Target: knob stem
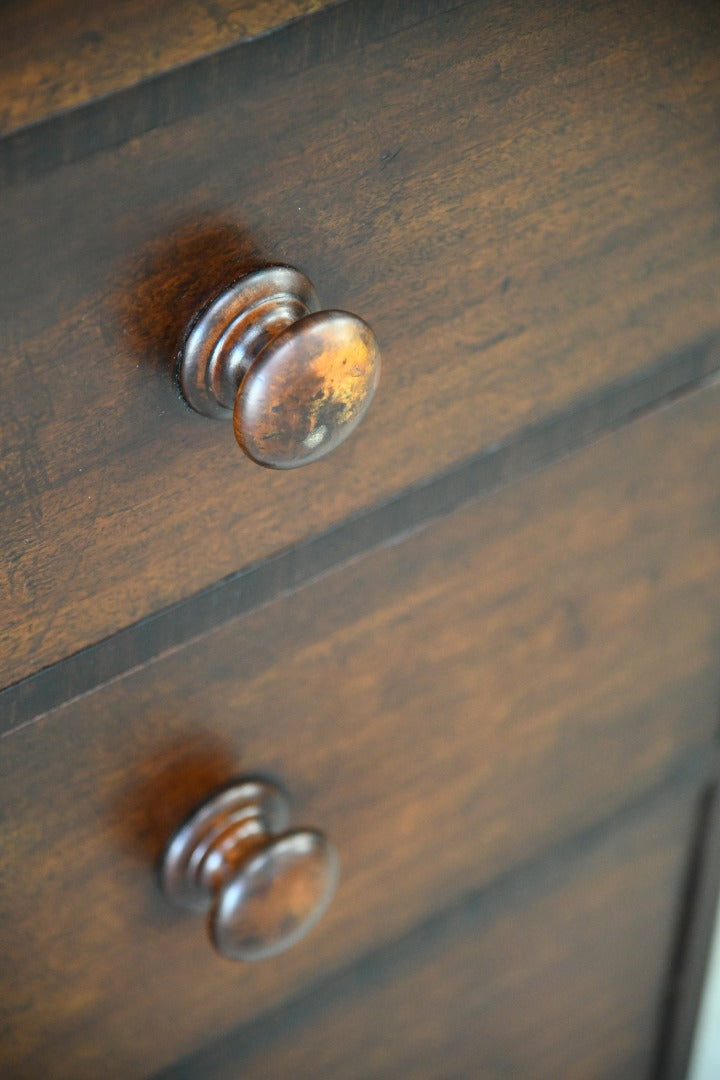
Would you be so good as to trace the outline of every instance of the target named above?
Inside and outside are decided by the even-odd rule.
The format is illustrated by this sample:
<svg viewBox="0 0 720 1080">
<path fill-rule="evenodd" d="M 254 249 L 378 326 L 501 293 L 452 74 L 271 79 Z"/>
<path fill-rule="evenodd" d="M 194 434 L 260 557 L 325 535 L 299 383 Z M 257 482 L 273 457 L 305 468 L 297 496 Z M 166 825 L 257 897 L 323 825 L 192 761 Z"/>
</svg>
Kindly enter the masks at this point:
<svg viewBox="0 0 720 1080">
<path fill-rule="evenodd" d="M 164 892 L 174 905 L 186 910 L 204 912 L 211 908 L 216 890 L 230 879 L 239 866 L 274 835 L 285 830 L 290 820 L 289 805 L 286 796 L 272 785 L 262 780 L 247 779 L 231 783 L 207 799 L 176 832 L 164 855 L 161 867 L 161 884 Z"/>
<path fill-rule="evenodd" d="M 223 332 L 212 353 L 208 366 L 208 375 L 211 391 L 220 405 L 229 410 L 233 409 L 240 383 L 266 346 L 283 331 L 305 315 L 310 314 L 310 308 L 300 300 L 289 296 L 274 296 L 245 310 Z"/>
<path fill-rule="evenodd" d="M 210 937 L 218 951 L 230 959 L 259 960 L 282 952 L 304 937 L 324 914 L 335 892 L 338 879 L 338 861 L 334 847 L 320 831 L 308 829 L 286 830 L 289 814 L 286 796 L 269 783 L 253 779 L 240 779 L 212 795 L 175 833 L 161 862 L 161 885 L 168 898 L 178 907 L 208 914 Z"/>
<path fill-rule="evenodd" d="M 242 381 L 267 345 L 281 333 L 301 318 L 320 309 L 314 287 L 303 274 L 291 267 L 272 266 L 246 276 L 226 289 L 201 311 L 188 331 L 179 354 L 177 372 L 181 392 L 187 403 L 197 412 L 214 419 L 231 419 L 238 390 Z"/>
</svg>

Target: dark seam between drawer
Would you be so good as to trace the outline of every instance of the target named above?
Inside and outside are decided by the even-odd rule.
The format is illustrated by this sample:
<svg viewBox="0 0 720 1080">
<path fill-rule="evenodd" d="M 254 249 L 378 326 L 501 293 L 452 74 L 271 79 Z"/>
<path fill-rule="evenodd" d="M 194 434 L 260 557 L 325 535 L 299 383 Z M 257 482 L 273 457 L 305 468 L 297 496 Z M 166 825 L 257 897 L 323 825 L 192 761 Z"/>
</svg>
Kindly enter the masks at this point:
<svg viewBox="0 0 720 1080">
<path fill-rule="evenodd" d="M 427 20 L 467 5 L 468 0 L 427 0 L 411 5 L 399 0 L 389 6 L 386 0 L 349 0 L 292 21 L 266 34 L 228 46 L 201 58 L 8 133 L 0 138 L 0 187 L 26 183 L 62 165 L 71 163 L 121 144 L 148 131 L 171 124 L 235 99 L 239 93 L 279 78 L 284 80 L 342 56 L 349 51 L 408 30 Z"/>
<path fill-rule="evenodd" d="M 620 381 L 579 403 L 573 411 L 552 416 L 456 467 L 408 489 L 396 497 L 349 519 L 328 531 L 231 576 L 5 688 L 0 693 L 0 738 L 9 734 L 47 712 L 132 671 L 136 667 L 195 640 L 232 619 L 289 594 L 373 550 L 398 541 L 435 520 L 447 516 L 462 505 L 545 468 L 642 415 L 667 405 L 715 381 L 720 370 L 720 350 L 716 337 L 701 340 L 679 354 L 661 361 L 642 373 Z"/>
</svg>

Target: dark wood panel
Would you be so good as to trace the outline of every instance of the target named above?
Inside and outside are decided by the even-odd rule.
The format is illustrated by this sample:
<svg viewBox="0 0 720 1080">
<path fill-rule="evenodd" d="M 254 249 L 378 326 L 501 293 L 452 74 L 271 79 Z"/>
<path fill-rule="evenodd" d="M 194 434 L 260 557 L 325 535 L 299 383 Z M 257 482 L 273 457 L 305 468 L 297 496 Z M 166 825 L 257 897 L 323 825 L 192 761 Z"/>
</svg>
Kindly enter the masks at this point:
<svg viewBox="0 0 720 1080">
<path fill-rule="evenodd" d="M 158 655 L 182 645 L 238 615 L 267 603 L 362 555 L 457 509 L 463 504 L 552 463 L 587 444 L 602 431 L 625 423 L 648 410 L 647 400 L 668 403 L 709 386 L 715 377 L 702 374 L 713 370 L 719 356 L 716 343 L 704 341 L 637 378 L 617 384 L 612 391 L 590 399 L 573 412 L 571 419 L 561 415 L 524 431 L 489 454 L 474 459 L 419 486 L 407 489 L 395 498 L 328 531 L 230 577 L 103 640 L 0 691 L 0 735 L 118 676 Z"/>
<path fill-rule="evenodd" d="M 111 9 L 101 6 L 81 6 L 73 0 L 36 0 L 32 5 L 4 6 L 0 12 L 8 62 L 3 81 L 14 89 L 0 119 L 0 184 L 23 182 L 62 164 L 124 142 L 148 130 L 203 111 L 210 103 L 231 105 L 250 87 L 257 87 L 273 77 L 290 75 L 413 25 L 434 14 L 461 6 L 462 0 L 341 0 L 329 4 L 314 0 L 291 0 L 270 4 L 262 0 L 233 4 L 230 16 L 226 0 L 203 5 L 187 0 L 143 10 L 137 0 L 122 0 Z M 269 33 L 259 28 L 271 19 L 278 28 Z M 40 6 L 46 13 L 38 19 Z"/>
<path fill-rule="evenodd" d="M 635 1080 L 650 1075 L 662 981 L 671 946 L 687 851 L 693 835 L 692 799 L 687 792 L 668 793 L 628 821 L 585 838 L 487 889 L 444 918 L 430 922 L 284 1008 L 156 1076 L 154 1080 L 218 1080 L 334 1077 L 340 1080 L 466 1080 L 470 1078 L 528 1080 L 601 1080 Z"/>
<path fill-rule="evenodd" d="M 226 46 L 268 32 L 288 21 L 327 6 L 327 0 L 216 0 L 212 5 L 195 0 L 175 0 L 149 5 L 141 0 L 117 0 L 112 5 L 82 4 L 75 0 L 34 0 L 20 4 L 3 4 L 0 10 L 0 39 L 3 43 L 3 61 L 0 73 L 0 134 L 31 124 L 50 115 L 131 85 Z"/>
<path fill-rule="evenodd" d="M 720 77 L 717 10 L 697 4 L 680 14 L 672 3 L 586 5 L 568 20 L 560 4 L 522 5 L 498 1 L 460 9 L 286 80 L 276 79 L 208 111 L 7 193 L 0 210 L 5 257 L 0 304 L 6 325 L 1 427 L 3 651 L 2 686 L 184 597 L 467 459 L 630 378 L 641 379 L 658 361 L 717 329 L 720 268 L 716 239 L 718 154 L 716 103 Z M 385 352 L 385 373 L 376 403 L 356 436 L 327 461 L 298 474 L 269 475 L 239 457 L 228 430 L 187 412 L 174 394 L 167 371 L 182 325 L 208 291 L 259 257 L 286 259 L 308 270 L 326 304 L 354 309 L 374 325 Z"/>
<path fill-rule="evenodd" d="M 51 1068 L 56 1078 L 143 1076 L 278 1003 L 369 949 L 379 946 L 502 873 L 678 776 L 699 777 L 714 752 L 720 646 L 720 505 L 717 486 L 718 386 L 638 421 L 546 471 L 503 490 L 165 656 L 7 736 L 2 742 L 0 791 L 7 824 L 2 836 L 3 878 L 2 943 L 10 974 L 3 1054 L 21 1076 Z M 157 893 L 151 868 L 169 833 L 199 797 L 240 769 L 280 775 L 295 798 L 295 821 L 324 828 L 340 848 L 343 876 L 337 901 L 308 942 L 265 966 L 233 967 L 212 956 L 200 920 L 175 916 Z"/>
</svg>

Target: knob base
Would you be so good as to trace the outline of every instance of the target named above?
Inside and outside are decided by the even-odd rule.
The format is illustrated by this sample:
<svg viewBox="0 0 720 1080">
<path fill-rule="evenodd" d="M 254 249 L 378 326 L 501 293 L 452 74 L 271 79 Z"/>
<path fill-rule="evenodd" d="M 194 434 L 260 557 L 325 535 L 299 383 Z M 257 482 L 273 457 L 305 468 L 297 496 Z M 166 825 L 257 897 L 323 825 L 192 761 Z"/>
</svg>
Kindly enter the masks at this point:
<svg viewBox="0 0 720 1080">
<path fill-rule="evenodd" d="M 284 794 L 264 780 L 246 779 L 234 782 L 214 794 L 199 807 L 176 832 L 165 851 L 160 868 L 160 882 L 164 893 L 173 904 L 182 909 L 197 912 L 208 912 L 213 904 L 216 889 L 231 875 L 237 866 L 266 844 L 270 837 L 287 829 L 290 819 L 289 804 Z"/>
<path fill-rule="evenodd" d="M 199 314 L 188 329 L 178 354 L 176 376 L 181 395 L 194 410 L 209 418 L 232 420 L 235 399 L 240 383 L 258 355 L 273 338 L 301 318 L 320 309 L 314 287 L 302 273 L 291 267 L 276 265 L 258 270 L 240 279 L 212 300 Z"/>
<path fill-rule="evenodd" d="M 253 961 L 269 958 L 290 948 L 307 935 L 325 913 L 334 895 L 338 882 L 338 860 L 334 847 L 323 834 L 315 830 L 301 829 L 281 834 L 247 859 L 240 872 L 218 891 L 217 902 L 210 917 L 210 932 L 214 945 L 221 954 L 232 960 Z"/>
</svg>

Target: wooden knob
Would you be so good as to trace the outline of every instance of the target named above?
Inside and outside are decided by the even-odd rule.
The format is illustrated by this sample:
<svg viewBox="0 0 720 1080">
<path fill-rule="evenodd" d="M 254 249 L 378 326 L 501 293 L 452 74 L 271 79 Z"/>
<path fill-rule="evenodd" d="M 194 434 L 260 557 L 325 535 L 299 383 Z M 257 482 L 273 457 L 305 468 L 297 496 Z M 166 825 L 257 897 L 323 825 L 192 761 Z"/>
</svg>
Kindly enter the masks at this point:
<svg viewBox="0 0 720 1080">
<path fill-rule="evenodd" d="M 343 311 L 321 311 L 313 286 L 303 274 L 289 266 L 270 266 L 247 275 L 224 291 L 197 315 L 188 329 L 179 354 L 177 373 L 182 396 L 197 411 L 213 419 L 233 418 L 236 441 L 251 459 L 267 468 L 286 469 L 308 464 L 326 455 L 347 438 L 366 413 L 377 386 L 380 369 L 379 351 L 372 329 L 357 316 Z"/>
<path fill-rule="evenodd" d="M 331 902 L 338 881 L 338 861 L 334 847 L 321 832 L 306 829 L 287 831 L 289 808 L 286 797 L 276 787 L 262 780 L 240 779 L 210 796 L 175 833 L 163 856 L 160 874 L 163 891 L 176 906 L 191 911 L 209 913 L 210 938 L 220 953 L 234 960 L 260 960 L 276 954 L 295 944 L 318 922 Z"/>
</svg>

